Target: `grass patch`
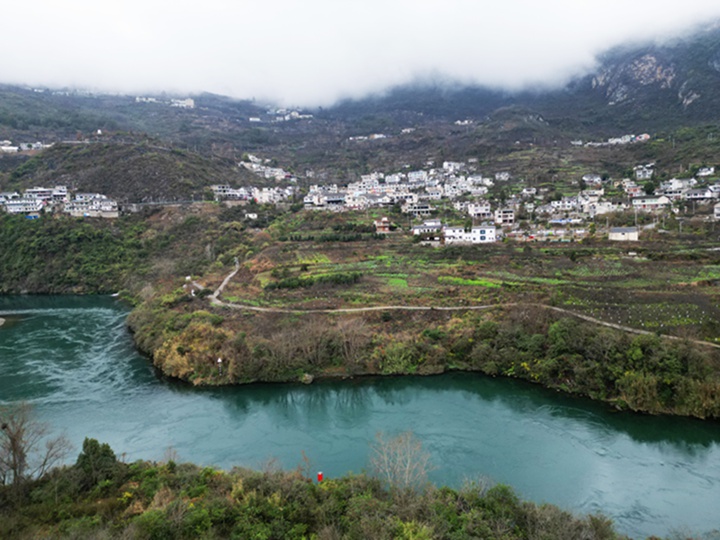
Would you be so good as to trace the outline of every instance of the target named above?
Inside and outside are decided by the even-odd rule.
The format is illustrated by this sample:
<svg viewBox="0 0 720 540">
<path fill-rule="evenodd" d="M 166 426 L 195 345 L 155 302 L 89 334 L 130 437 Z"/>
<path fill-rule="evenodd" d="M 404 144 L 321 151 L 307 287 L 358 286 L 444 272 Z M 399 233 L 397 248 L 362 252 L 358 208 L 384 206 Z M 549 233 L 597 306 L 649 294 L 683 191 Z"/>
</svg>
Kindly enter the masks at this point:
<svg viewBox="0 0 720 540">
<path fill-rule="evenodd" d="M 329 264 L 332 262 L 327 255 L 320 253 L 306 253 L 302 254 L 298 253 L 297 256 L 297 260 L 299 264 Z"/>
<path fill-rule="evenodd" d="M 499 283 L 485 279 L 469 279 L 450 276 L 438 276 L 438 282 L 442 284 L 468 286 L 479 286 L 489 288 L 498 288 L 501 286 Z"/>
</svg>

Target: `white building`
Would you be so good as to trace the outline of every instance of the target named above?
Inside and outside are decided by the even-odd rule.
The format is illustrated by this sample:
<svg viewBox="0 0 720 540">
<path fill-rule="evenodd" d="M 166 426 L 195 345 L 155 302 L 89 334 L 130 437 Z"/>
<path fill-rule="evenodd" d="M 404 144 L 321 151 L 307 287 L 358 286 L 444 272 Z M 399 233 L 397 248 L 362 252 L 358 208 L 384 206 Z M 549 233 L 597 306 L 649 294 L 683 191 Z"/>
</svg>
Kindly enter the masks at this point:
<svg viewBox="0 0 720 540">
<path fill-rule="evenodd" d="M 651 212 L 661 210 L 669 207 L 671 203 L 670 199 L 665 196 L 659 196 L 655 197 L 636 197 L 631 200 L 633 209 L 640 211 Z"/>
<path fill-rule="evenodd" d="M 643 165 L 639 165 L 634 168 L 635 174 L 637 180 L 648 180 L 652 179 L 654 172 L 654 163 Z"/>
<path fill-rule="evenodd" d="M 639 237 L 637 227 L 615 227 L 610 229 L 609 236 L 609 240 L 614 241 L 638 241 Z"/>
<path fill-rule="evenodd" d="M 515 214 L 514 210 L 506 208 L 495 210 L 494 216 L 495 224 L 503 226 L 513 225 L 515 218 Z"/>
<path fill-rule="evenodd" d="M 23 197 L 21 198 L 7 200 L 4 205 L 7 212 L 13 214 L 26 214 L 38 212 L 44 207 L 44 201 L 40 199 Z"/>
<path fill-rule="evenodd" d="M 412 231 L 413 235 L 430 234 L 434 233 L 438 233 L 442 230 L 443 226 L 441 220 L 425 220 L 422 225 L 417 225 L 412 227 Z"/>
<path fill-rule="evenodd" d="M 96 217 L 117 218 L 119 214 L 117 202 L 104 195 L 98 194 L 78 194 L 73 200 L 64 204 L 64 212 L 76 217 Z"/>
<path fill-rule="evenodd" d="M 250 198 L 250 193 L 244 188 L 233 188 L 229 185 L 212 185 L 210 188 L 214 195 L 215 200 L 246 200 Z"/>
<path fill-rule="evenodd" d="M 475 203 L 468 204 L 467 211 L 470 217 L 475 219 L 488 220 L 493 218 L 493 215 L 491 207 L 489 202 L 484 201 L 479 201 Z"/>
<path fill-rule="evenodd" d="M 702 177 L 711 176 L 715 174 L 715 167 L 703 167 L 698 170 L 697 175 L 697 176 Z"/>
<path fill-rule="evenodd" d="M 463 227 L 443 227 L 443 233 L 446 244 L 473 244 L 490 243 L 496 241 L 496 227 L 489 225 L 474 226 L 468 231 Z"/>
</svg>

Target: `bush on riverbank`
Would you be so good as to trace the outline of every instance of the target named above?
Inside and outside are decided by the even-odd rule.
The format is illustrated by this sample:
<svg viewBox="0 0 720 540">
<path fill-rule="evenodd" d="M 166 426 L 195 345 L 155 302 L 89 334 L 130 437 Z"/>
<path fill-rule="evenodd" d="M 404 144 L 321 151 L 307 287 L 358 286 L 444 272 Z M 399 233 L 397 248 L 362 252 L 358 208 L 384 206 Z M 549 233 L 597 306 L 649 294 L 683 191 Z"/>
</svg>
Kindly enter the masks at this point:
<svg viewBox="0 0 720 540">
<path fill-rule="evenodd" d="M 200 384 L 227 384 L 258 381 L 292 381 L 304 373 L 335 376 L 373 374 L 432 374 L 452 370 L 480 371 L 492 376 L 509 376 L 615 404 L 619 407 L 651 413 L 667 413 L 705 418 L 720 418 L 720 355 L 717 350 L 687 341 L 671 340 L 652 334 L 630 334 L 558 314 L 544 307 L 528 305 L 487 313 L 469 312 L 451 315 L 434 312 L 417 312 L 386 316 L 372 312 L 354 316 L 266 314 L 227 316 L 219 327 L 186 315 L 141 306 L 130 318 L 138 342 L 153 354 L 155 364 L 167 374 Z M 216 357 L 223 357 L 227 369 L 221 372 L 216 369 Z M 184 307 L 192 313 L 192 304 Z"/>
<path fill-rule="evenodd" d="M 538 505 L 520 500 L 509 487 L 472 483 L 460 489 L 425 487 L 414 490 L 386 487 L 377 479 L 364 475 L 349 475 L 316 484 L 301 471 L 258 471 L 236 468 L 229 472 L 170 461 L 159 463 L 140 461 L 130 464 L 118 462 L 110 448 L 88 439 L 76 465 L 55 470 L 44 478 L 29 485 L 22 499 L 8 499 L 9 490 L 0 486 L 0 537 L 7 539 L 56 538 L 121 538 L 160 539 L 183 538 L 286 539 L 445 539 L 488 538 L 518 539 L 557 538 L 600 540 L 619 538 L 610 521 L 602 516 L 577 517 L 552 505 Z"/>
</svg>

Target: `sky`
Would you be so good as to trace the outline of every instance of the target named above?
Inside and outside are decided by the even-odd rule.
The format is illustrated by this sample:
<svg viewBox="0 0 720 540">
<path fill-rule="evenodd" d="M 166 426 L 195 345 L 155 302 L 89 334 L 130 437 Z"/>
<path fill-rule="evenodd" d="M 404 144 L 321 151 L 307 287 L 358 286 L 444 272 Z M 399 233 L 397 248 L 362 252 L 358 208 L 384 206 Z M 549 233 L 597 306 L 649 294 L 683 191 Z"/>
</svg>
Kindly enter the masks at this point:
<svg viewBox="0 0 720 540">
<path fill-rule="evenodd" d="M 695 26 L 720 18 L 719 0 L 685 0 L 676 3 L 659 0 L 306 0 L 108 0 L 35 0 L 24 2 L 8 1 L 0 11 L 0 82 L 35 86 L 66 87 L 139 95 L 163 92 L 189 94 L 207 91 L 234 97 L 299 106 L 327 106 L 342 98 L 357 98 L 398 85 L 420 80 L 448 80 L 511 89 L 557 86 L 594 68 L 596 55 L 618 44 L 633 41 L 661 40 L 687 34 Z"/>
</svg>

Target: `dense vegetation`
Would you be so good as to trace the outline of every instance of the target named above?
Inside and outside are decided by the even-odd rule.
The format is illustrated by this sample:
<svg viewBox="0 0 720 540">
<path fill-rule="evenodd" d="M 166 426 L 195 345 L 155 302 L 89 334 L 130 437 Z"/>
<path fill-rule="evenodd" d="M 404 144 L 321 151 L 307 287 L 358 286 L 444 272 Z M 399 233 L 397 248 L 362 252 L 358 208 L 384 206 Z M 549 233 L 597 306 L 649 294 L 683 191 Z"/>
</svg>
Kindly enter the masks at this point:
<svg viewBox="0 0 720 540">
<path fill-rule="evenodd" d="M 126 288 L 136 299 L 143 288 L 151 290 L 169 276 L 203 273 L 214 263 L 231 263 L 232 257 L 249 249 L 242 222 L 223 221 L 224 213 L 212 203 L 186 212 L 158 209 L 113 220 L 44 215 L 34 221 L 12 215 L 0 214 L 0 293 L 113 293 Z"/>
<path fill-rule="evenodd" d="M 328 479 L 318 484 L 308 478 L 308 472 L 300 469 L 289 472 L 270 469 L 264 472 L 235 468 L 228 472 L 171 460 L 161 463 L 139 461 L 129 464 L 119 461 L 110 447 L 87 438 L 74 465 L 55 469 L 38 480 L 0 487 L 0 537 L 9 540 L 39 538 L 134 538 L 152 540 L 179 538 L 215 538 L 284 540 L 389 539 L 422 540 L 436 539 L 501 538 L 506 540 L 552 538 L 600 540 L 619 538 L 609 520 L 600 516 L 577 517 L 552 505 L 538 505 L 522 501 L 505 485 L 490 487 L 483 483 L 471 483 L 460 489 L 436 488 L 426 484 L 412 486 L 394 482 L 388 483 L 364 474 Z"/>
<path fill-rule="evenodd" d="M 27 291 L 36 293 L 89 292 L 116 292 L 119 284 L 133 271 L 141 275 L 147 268 L 145 261 L 148 256 L 148 251 L 141 237 L 146 228 L 142 221 L 122 220 L 116 223 L 104 222 L 90 222 L 71 218 L 57 219 L 46 217 L 36 220 L 29 220 L 22 217 L 2 215 L 0 219 L 0 277 L 0 293 Z"/>
<path fill-rule="evenodd" d="M 298 380 L 305 372 L 317 376 L 353 376 L 365 374 L 433 374 L 453 370 L 480 371 L 492 376 L 510 376 L 614 404 L 618 407 L 653 413 L 668 413 L 706 418 L 720 418 L 720 355 L 717 350 L 686 341 L 668 340 L 654 334 L 634 335 L 557 314 L 543 307 L 529 305 L 482 313 L 469 312 L 447 315 L 435 312 L 412 313 L 392 312 L 340 316 L 260 314 L 231 319 L 232 313 L 215 314 L 185 305 L 188 313 L 182 314 L 157 308 L 153 315 L 145 305 L 137 309 L 130 318 L 139 345 L 153 351 L 155 364 L 167 374 L 201 384 Z M 214 360 L 223 356 L 227 369 L 219 374 Z"/>
</svg>

